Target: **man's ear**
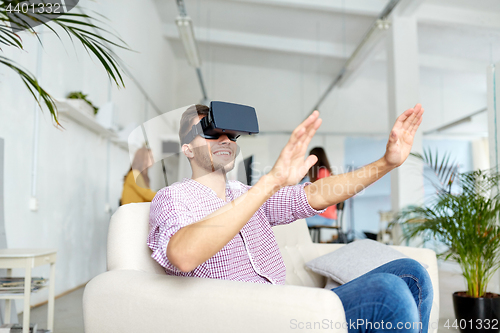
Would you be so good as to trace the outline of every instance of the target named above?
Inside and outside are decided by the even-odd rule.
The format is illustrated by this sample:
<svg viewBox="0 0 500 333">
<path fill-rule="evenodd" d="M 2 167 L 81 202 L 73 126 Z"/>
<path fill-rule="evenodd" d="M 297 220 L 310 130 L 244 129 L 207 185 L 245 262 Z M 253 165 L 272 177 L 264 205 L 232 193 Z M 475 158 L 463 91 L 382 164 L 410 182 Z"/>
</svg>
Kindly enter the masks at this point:
<svg viewBox="0 0 500 333">
<path fill-rule="evenodd" d="M 187 158 L 190 159 L 194 157 L 194 152 L 193 154 L 192 148 L 189 144 L 185 144 L 181 147 L 182 151 Z"/>
</svg>

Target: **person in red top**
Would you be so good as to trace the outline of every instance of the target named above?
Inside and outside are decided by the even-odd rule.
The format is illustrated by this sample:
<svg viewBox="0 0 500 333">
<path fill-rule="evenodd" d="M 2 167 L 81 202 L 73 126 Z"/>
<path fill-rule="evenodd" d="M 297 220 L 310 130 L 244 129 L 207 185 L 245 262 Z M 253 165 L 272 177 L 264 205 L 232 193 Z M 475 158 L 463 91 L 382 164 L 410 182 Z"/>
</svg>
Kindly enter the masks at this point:
<svg viewBox="0 0 500 333">
<path fill-rule="evenodd" d="M 320 179 L 328 177 L 332 174 L 331 168 L 325 152 L 323 148 L 319 147 L 314 147 L 309 153 L 309 155 L 315 155 L 317 158 L 317 162 L 308 170 L 308 175 L 310 182 L 314 182 Z M 332 205 L 327 208 L 325 212 L 306 219 L 308 226 L 319 225 L 333 225 L 337 218 L 337 214 L 336 205 Z"/>
</svg>

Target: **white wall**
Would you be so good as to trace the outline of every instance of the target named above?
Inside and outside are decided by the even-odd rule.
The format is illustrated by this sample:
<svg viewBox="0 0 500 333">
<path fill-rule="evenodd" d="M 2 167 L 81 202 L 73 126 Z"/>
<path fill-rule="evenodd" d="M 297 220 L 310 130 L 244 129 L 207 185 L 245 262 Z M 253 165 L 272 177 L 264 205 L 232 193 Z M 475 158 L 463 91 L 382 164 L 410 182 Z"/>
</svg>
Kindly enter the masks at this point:
<svg viewBox="0 0 500 333">
<path fill-rule="evenodd" d="M 70 120 L 65 120 L 63 130 L 54 127 L 46 109 L 41 115 L 40 124 L 37 177 L 36 181 L 39 209 L 35 212 L 30 211 L 31 180 L 34 118 L 35 104 L 20 80 L 11 70 L 0 68 L 0 137 L 5 138 L 5 219 L 8 248 L 32 247 L 57 248 L 56 295 L 87 282 L 92 278 L 106 269 L 106 251 L 107 230 L 110 214 L 105 212 L 106 194 L 109 188 L 109 203 L 114 211 L 117 207 L 122 188 L 123 177 L 130 166 L 128 152 L 91 131 Z M 135 52 L 116 50 L 155 104 L 163 111 L 170 110 L 174 104 L 175 60 L 169 45 L 162 36 L 160 22 L 153 0 L 141 1 L 140 11 L 135 1 L 106 0 L 98 3 L 87 1 L 80 2 L 82 6 L 96 11 L 109 19 L 111 28 L 119 34 Z M 131 123 L 139 124 L 156 115 L 151 107 L 145 112 L 146 99 L 129 77 L 125 79 L 126 89 L 110 88 L 109 80 L 98 62 L 92 58 L 77 44 L 73 45 L 62 32 L 62 42 L 46 30 L 42 35 L 44 46 L 41 68 L 41 84 L 55 97 L 62 97 L 74 90 L 84 91 L 96 106 L 104 105 L 109 95 L 116 107 L 115 122 L 119 128 Z M 26 51 L 20 51 L 4 48 L 6 54 L 35 74 L 37 63 L 37 40 L 32 36 L 22 33 Z M 47 292 L 40 292 L 32 297 L 32 305 L 47 299 Z M 35 274 L 49 273 L 46 268 L 36 269 Z"/>
<path fill-rule="evenodd" d="M 426 108 L 425 121 L 422 126 L 426 130 L 432 130 L 444 125 L 455 121 L 486 107 L 486 64 L 483 72 L 479 74 L 461 73 L 452 73 L 444 71 L 432 71 L 425 69 L 421 69 L 421 78 L 420 93 L 422 104 Z"/>
</svg>

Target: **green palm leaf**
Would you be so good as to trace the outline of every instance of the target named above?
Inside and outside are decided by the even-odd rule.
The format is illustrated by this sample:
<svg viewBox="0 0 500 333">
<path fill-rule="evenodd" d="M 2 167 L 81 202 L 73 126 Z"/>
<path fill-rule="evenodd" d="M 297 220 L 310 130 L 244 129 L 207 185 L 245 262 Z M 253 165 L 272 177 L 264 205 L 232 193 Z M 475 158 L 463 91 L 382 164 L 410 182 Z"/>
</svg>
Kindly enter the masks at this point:
<svg viewBox="0 0 500 333">
<path fill-rule="evenodd" d="M 6 9 L 9 4 L 14 5 L 23 1 L 16 0 L 4 1 L 0 0 L 0 45 L 22 49 L 23 45 L 20 37 L 9 28 L 14 25 L 31 32 L 38 37 L 34 29 L 34 23 L 45 26 L 59 37 L 53 25 L 59 27 L 66 32 L 72 41 L 79 41 L 88 53 L 95 55 L 112 81 L 119 87 L 125 87 L 122 74 L 123 68 L 120 60 L 111 47 L 116 47 L 129 50 L 125 42 L 115 34 L 97 25 L 103 22 L 83 12 L 79 13 L 71 12 L 60 14 L 35 14 L 19 12 L 7 13 Z M 57 118 L 57 109 L 54 101 L 46 91 L 40 87 L 35 77 L 27 71 L 21 68 L 8 58 L 2 56 L 0 63 L 14 70 L 21 78 L 38 103 L 46 104 L 56 124 L 60 125 Z M 96 13 L 97 16 L 104 17 L 101 15 Z"/>
<path fill-rule="evenodd" d="M 13 70 L 18 74 L 29 91 L 41 108 L 42 101 L 47 107 L 53 119 L 58 126 L 61 126 L 58 120 L 57 110 L 53 99 L 39 84 L 35 77 L 27 71 L 23 69 L 17 65 L 12 61 L 4 56 L 0 56 L 0 64 L 4 65 Z"/>
<path fill-rule="evenodd" d="M 412 156 L 420 160 L 426 164 L 433 171 L 435 176 L 439 183 L 436 183 L 434 179 L 425 175 L 425 176 L 437 190 L 442 191 L 451 192 L 451 188 L 455 180 L 458 173 L 458 165 L 455 160 L 450 161 L 451 157 L 451 153 L 445 153 L 441 159 L 438 152 L 438 151 L 433 152 L 429 147 L 428 149 L 424 149 L 424 154 L 416 153 L 411 153 Z"/>
</svg>

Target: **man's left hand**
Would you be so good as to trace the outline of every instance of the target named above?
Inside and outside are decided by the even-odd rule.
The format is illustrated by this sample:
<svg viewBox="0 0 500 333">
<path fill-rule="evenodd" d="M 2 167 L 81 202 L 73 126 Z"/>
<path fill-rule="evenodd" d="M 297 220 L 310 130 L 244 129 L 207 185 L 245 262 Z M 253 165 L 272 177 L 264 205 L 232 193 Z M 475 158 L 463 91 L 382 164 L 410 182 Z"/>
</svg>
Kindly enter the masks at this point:
<svg viewBox="0 0 500 333">
<path fill-rule="evenodd" d="M 397 118 L 396 122 L 391 132 L 384 157 L 388 165 L 395 168 L 401 165 L 409 155 L 413 144 L 414 137 L 418 128 L 422 121 L 422 117 L 424 110 L 419 103 L 413 108 L 407 110 Z"/>
</svg>

